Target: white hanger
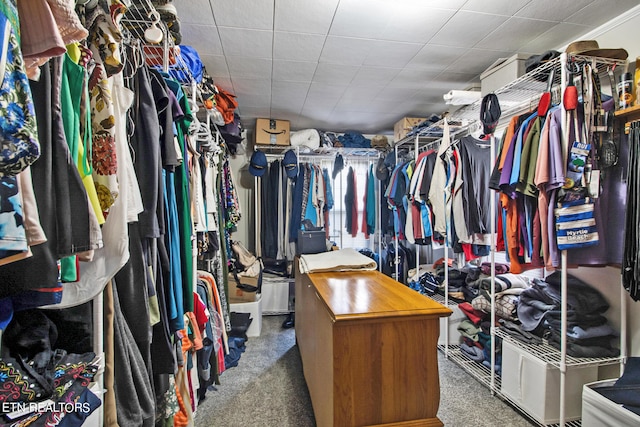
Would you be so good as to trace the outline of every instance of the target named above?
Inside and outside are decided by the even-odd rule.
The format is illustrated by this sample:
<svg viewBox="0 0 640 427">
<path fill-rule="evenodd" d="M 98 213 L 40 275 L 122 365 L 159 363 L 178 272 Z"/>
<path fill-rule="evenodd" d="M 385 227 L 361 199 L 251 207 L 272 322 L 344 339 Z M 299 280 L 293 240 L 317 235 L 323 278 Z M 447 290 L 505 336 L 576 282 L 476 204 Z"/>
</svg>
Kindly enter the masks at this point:
<svg viewBox="0 0 640 427">
<path fill-rule="evenodd" d="M 149 12 L 149 18 L 153 20 L 151 24 L 145 31 L 144 36 L 147 42 L 154 44 L 158 44 L 162 41 L 164 36 L 162 29 L 159 28 L 158 25 L 160 22 L 160 15 L 156 10 Z"/>
</svg>

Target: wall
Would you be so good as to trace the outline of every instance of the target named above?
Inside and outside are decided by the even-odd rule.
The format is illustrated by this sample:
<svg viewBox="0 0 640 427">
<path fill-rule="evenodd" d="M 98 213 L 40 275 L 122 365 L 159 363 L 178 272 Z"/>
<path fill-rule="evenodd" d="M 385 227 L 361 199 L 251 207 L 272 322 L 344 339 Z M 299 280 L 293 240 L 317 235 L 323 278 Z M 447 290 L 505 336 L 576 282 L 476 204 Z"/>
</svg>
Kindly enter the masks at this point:
<svg viewBox="0 0 640 427">
<path fill-rule="evenodd" d="M 625 48 L 629 54 L 629 59 L 633 66 L 636 57 L 640 56 L 640 6 L 637 6 L 626 14 L 622 15 L 582 39 L 591 38 L 597 40 L 601 48 Z M 599 283 L 599 287 L 611 302 L 617 301 L 610 311 L 619 310 L 620 306 L 619 290 L 621 286 L 620 269 L 609 267 L 605 269 L 596 269 L 588 268 L 580 269 L 579 275 L 592 281 Z M 640 356 L 640 303 L 634 301 L 626 294 L 623 302 L 627 304 L 628 317 L 627 331 L 628 351 L 628 356 Z"/>
</svg>

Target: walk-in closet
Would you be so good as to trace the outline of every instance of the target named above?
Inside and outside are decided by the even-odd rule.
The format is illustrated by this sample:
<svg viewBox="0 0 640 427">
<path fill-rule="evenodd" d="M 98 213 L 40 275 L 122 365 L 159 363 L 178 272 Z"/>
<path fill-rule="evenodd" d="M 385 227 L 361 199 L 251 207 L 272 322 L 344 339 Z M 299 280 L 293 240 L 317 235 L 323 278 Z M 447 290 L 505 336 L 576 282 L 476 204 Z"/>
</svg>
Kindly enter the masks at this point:
<svg viewBox="0 0 640 427">
<path fill-rule="evenodd" d="M 640 249 L 639 245 L 640 7 L 635 0 L 485 0 L 0 0 L 0 143 L 0 426 L 173 427 L 556 426 L 640 426 Z"/>
</svg>

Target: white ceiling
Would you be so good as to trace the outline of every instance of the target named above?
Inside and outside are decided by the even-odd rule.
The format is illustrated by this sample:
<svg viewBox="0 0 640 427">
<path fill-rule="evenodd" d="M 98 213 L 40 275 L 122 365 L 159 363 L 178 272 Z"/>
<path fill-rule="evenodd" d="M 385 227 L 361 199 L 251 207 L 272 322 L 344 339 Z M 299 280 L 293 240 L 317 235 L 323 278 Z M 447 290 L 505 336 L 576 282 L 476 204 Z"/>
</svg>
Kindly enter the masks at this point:
<svg viewBox="0 0 640 427">
<path fill-rule="evenodd" d="M 311 128 L 340 132 L 352 130 L 370 134 L 389 132 L 399 118 L 406 116 L 425 117 L 448 110 L 441 95 L 453 89 L 462 89 L 479 80 L 479 74 L 499 58 L 505 58 L 517 53 L 538 54 L 555 47 L 565 45 L 637 5 L 636 0 L 196 0 L 176 0 L 183 42 L 196 48 L 208 72 L 219 86 L 237 95 L 240 116 L 245 127 L 252 128 L 259 117 L 290 120 L 292 130 Z"/>
</svg>

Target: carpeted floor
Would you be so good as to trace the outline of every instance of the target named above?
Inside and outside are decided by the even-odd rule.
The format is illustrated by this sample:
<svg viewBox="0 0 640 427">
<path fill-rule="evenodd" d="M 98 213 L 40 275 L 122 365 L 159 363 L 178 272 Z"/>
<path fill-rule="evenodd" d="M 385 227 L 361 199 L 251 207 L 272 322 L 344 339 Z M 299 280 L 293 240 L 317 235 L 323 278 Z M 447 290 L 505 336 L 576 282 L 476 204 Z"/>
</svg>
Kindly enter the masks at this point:
<svg viewBox="0 0 640 427">
<path fill-rule="evenodd" d="M 315 423 L 310 398 L 302 372 L 300 356 L 296 345 L 294 329 L 282 329 L 281 325 L 286 316 L 263 316 L 261 336 L 248 338 L 246 351 L 242 356 L 237 367 L 231 368 L 222 374 L 217 389 L 208 391 L 205 400 L 200 403 L 195 416 L 195 425 L 201 427 L 314 427 Z M 439 363 L 441 394 L 440 408 L 438 416 L 446 426 L 505 427 L 527 427 L 533 425 L 501 400 L 491 395 L 490 391 L 471 377 L 459 367 L 439 354 Z"/>
</svg>

